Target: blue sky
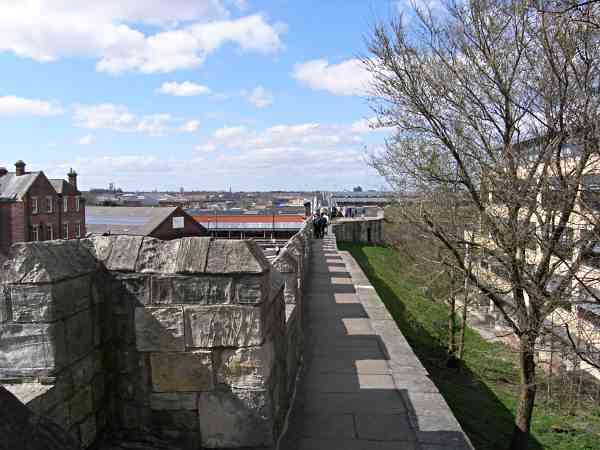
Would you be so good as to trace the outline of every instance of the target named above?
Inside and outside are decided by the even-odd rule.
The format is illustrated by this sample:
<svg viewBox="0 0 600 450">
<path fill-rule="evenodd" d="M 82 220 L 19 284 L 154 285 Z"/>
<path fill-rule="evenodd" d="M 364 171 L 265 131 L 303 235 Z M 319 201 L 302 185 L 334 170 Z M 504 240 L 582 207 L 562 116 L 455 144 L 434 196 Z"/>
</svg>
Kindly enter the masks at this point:
<svg viewBox="0 0 600 450">
<path fill-rule="evenodd" d="M 3 141 L 0 164 L 12 169 L 15 159 L 26 160 L 29 170 L 44 170 L 50 177 L 62 177 L 71 166 L 79 172 L 81 188 L 103 187 L 112 182 L 125 189 L 226 189 L 243 190 L 346 189 L 359 184 L 366 188 L 382 188 L 386 183 L 365 164 L 365 153 L 379 148 L 390 131 L 369 129 L 368 123 L 373 115 L 363 95 L 369 78 L 355 58 L 366 53 L 364 38 L 374 23 L 398 12 L 397 0 L 106 0 L 94 3 L 77 0 L 25 0 L 0 3 L 0 119 Z"/>
</svg>

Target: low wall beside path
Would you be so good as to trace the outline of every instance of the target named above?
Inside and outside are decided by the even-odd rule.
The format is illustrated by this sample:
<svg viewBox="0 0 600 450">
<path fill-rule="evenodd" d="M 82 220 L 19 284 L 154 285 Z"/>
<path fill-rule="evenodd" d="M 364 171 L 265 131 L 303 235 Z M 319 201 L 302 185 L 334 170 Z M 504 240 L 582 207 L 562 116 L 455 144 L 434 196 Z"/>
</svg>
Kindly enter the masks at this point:
<svg viewBox="0 0 600 450">
<path fill-rule="evenodd" d="M 384 218 L 337 218 L 332 220 L 331 229 L 336 238 L 337 242 L 357 243 L 380 244 L 384 243 Z"/>
</svg>

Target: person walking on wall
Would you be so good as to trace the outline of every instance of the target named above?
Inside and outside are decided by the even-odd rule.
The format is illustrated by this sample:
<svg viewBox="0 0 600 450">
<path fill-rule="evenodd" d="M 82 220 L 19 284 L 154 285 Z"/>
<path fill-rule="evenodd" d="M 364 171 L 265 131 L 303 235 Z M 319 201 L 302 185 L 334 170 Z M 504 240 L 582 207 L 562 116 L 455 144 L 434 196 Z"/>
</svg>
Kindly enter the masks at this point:
<svg viewBox="0 0 600 450">
<path fill-rule="evenodd" d="M 312 219 L 314 234 L 314 235 L 317 240 L 320 236 L 320 216 L 318 212 L 317 211 L 314 215 L 313 213 Z"/>
</svg>

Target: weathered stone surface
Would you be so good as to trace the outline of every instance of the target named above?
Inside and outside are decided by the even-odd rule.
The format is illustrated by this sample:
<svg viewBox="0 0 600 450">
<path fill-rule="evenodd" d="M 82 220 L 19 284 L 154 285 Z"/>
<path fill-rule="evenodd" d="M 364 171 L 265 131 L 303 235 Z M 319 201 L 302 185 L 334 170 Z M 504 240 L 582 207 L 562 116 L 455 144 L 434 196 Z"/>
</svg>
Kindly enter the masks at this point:
<svg viewBox="0 0 600 450">
<path fill-rule="evenodd" d="M 237 303 L 242 304 L 257 304 L 267 300 L 269 293 L 269 278 L 267 274 L 262 276 L 248 275 L 239 278 L 236 283 L 235 296 Z"/>
<path fill-rule="evenodd" d="M 70 401 L 69 403 L 70 411 L 70 416 L 73 423 L 79 423 L 92 414 L 93 410 L 93 403 L 91 387 L 89 386 L 85 386 L 78 390 Z"/>
<path fill-rule="evenodd" d="M 261 319 L 261 311 L 258 307 L 229 305 L 227 306 L 185 306 L 187 346 L 197 348 L 230 347 L 240 347 L 261 345 L 263 338 Z"/>
<path fill-rule="evenodd" d="M 64 322 L 65 326 L 65 343 L 67 344 L 66 351 L 66 357 L 69 363 L 78 360 L 91 352 L 94 345 L 94 324 L 91 309 L 87 309 L 67 318 Z"/>
<path fill-rule="evenodd" d="M 181 351 L 185 350 L 183 315 L 183 311 L 182 307 L 149 308 L 139 307 L 135 309 L 135 322 L 136 348 L 140 351 L 152 351 L 156 352 Z"/>
<path fill-rule="evenodd" d="M 81 443 L 84 448 L 87 448 L 93 444 L 96 437 L 97 430 L 96 427 L 96 416 L 92 415 L 82 422 L 79 426 L 79 434 Z"/>
<path fill-rule="evenodd" d="M 160 430 L 171 430 L 194 431 L 199 431 L 199 424 L 197 411 L 187 410 L 180 410 L 176 411 L 168 410 L 153 410 L 151 418 L 153 429 Z"/>
<path fill-rule="evenodd" d="M 77 240 L 51 241 L 18 243 L 13 245 L 11 249 L 11 259 L 5 262 L 0 276 L 2 283 L 49 283 L 92 273 L 97 269 L 97 261 L 85 246 L 79 244 Z"/>
<path fill-rule="evenodd" d="M 233 280 L 228 277 L 202 276 L 190 276 L 186 277 L 178 276 L 169 276 L 165 277 L 153 277 L 151 290 L 152 304 L 188 303 L 204 305 L 219 304 L 229 304 L 232 300 L 233 289 L 232 288 Z"/>
<path fill-rule="evenodd" d="M 192 393 L 171 392 L 169 393 L 152 393 L 150 399 L 151 409 L 156 410 L 197 410 L 197 398 L 198 394 Z"/>
<path fill-rule="evenodd" d="M 136 265 L 136 272 L 161 273 L 174 273 L 176 270 L 176 263 L 179 244 L 177 240 L 168 241 L 164 241 L 154 238 L 144 237 L 139 253 Z"/>
<path fill-rule="evenodd" d="M 150 277 L 145 275 L 133 274 L 115 274 L 112 278 L 112 286 L 113 290 L 112 297 L 112 310 L 117 313 L 129 310 L 133 307 L 145 305 L 150 303 Z"/>
<path fill-rule="evenodd" d="M 153 391 L 158 392 L 175 392 L 204 391 L 213 389 L 213 377 L 212 356 L 210 351 L 197 351 L 195 352 L 184 352 L 170 353 L 164 352 L 151 354 L 152 381 Z"/>
<path fill-rule="evenodd" d="M 135 270 L 135 266 L 137 261 L 138 253 L 144 238 L 141 236 L 129 236 L 121 235 L 116 237 L 112 244 L 112 249 L 109 257 L 106 263 L 107 270 L 131 272 Z"/>
<path fill-rule="evenodd" d="M 71 370 L 71 374 L 74 384 L 78 386 L 89 384 L 94 377 L 95 376 L 97 364 L 95 360 L 96 356 L 96 352 L 91 352 L 83 358 L 72 365 Z"/>
<path fill-rule="evenodd" d="M 0 385 L 0 425 L 1 445 L 3 449 L 44 450 L 79 450 L 80 448 L 77 442 L 58 425 L 51 420 L 33 413 L 14 396 Z"/>
<path fill-rule="evenodd" d="M 4 285 L 0 284 L 0 324 L 4 322 L 12 320 L 12 316 L 10 300 L 9 293 L 9 285 Z"/>
<path fill-rule="evenodd" d="M 284 247 L 284 248 L 277 257 L 272 262 L 272 266 L 276 268 L 280 273 L 296 273 L 298 269 L 298 257 L 292 254 L 288 247 Z"/>
<path fill-rule="evenodd" d="M 179 244 L 176 261 L 176 272 L 184 274 L 192 274 L 205 272 L 209 246 L 211 238 L 203 237 L 190 237 L 177 240 Z"/>
<path fill-rule="evenodd" d="M 270 270 L 270 264 L 256 243 L 252 241 L 216 240 L 210 241 L 206 269 L 206 273 L 218 273 L 222 274 L 233 273 L 262 273 Z"/>
<path fill-rule="evenodd" d="M 0 376 L 37 375 L 51 374 L 65 365 L 66 353 L 64 327 L 62 322 L 56 322 L 51 324 L 22 324 L 6 323 L 0 325 Z"/>
<path fill-rule="evenodd" d="M 210 448 L 267 447 L 273 444 L 272 415 L 272 405 L 267 392 L 263 391 L 234 389 L 230 391 L 217 391 L 200 394 L 198 400 L 198 410 L 203 447 Z"/>
<path fill-rule="evenodd" d="M 275 349 L 272 341 L 268 341 L 259 347 L 254 347 L 235 349 L 226 349 L 221 351 L 216 375 L 217 377 L 217 383 L 230 385 L 235 387 L 248 388 L 254 388 L 266 386 L 271 376 L 275 362 Z"/>
</svg>

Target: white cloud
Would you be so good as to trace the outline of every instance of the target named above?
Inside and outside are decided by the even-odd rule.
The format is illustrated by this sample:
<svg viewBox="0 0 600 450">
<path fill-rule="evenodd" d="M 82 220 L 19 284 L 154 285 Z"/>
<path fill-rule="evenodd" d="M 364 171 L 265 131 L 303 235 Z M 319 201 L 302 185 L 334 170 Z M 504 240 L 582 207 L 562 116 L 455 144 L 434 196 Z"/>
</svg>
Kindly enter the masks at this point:
<svg viewBox="0 0 600 450">
<path fill-rule="evenodd" d="M 211 93 L 211 89 L 206 86 L 187 81 L 181 83 L 175 82 L 166 82 L 161 85 L 157 92 L 170 95 L 179 96 L 194 96 Z"/>
<path fill-rule="evenodd" d="M 213 144 L 202 144 L 200 145 L 194 146 L 195 150 L 203 152 L 212 152 L 216 150 L 216 146 Z"/>
<path fill-rule="evenodd" d="M 180 128 L 179 126 L 179 131 L 184 132 L 190 133 L 194 132 L 198 130 L 200 126 L 200 121 L 196 120 L 187 120 Z"/>
<path fill-rule="evenodd" d="M 248 101 L 252 104 L 257 108 L 261 109 L 271 105 L 273 102 L 273 95 L 262 86 L 257 86 L 249 93 L 247 97 Z"/>
<path fill-rule="evenodd" d="M 359 59 L 350 59 L 337 64 L 331 64 L 325 59 L 316 59 L 295 66 L 293 74 L 294 78 L 315 90 L 322 90 L 327 91 L 336 95 L 343 95 L 347 96 L 356 95 L 366 95 L 369 89 L 371 77 Z"/>
<path fill-rule="evenodd" d="M 79 145 L 89 145 L 93 143 L 94 139 L 94 137 L 90 134 L 83 136 L 78 139 L 77 139 L 76 143 Z"/>
<path fill-rule="evenodd" d="M 30 99 L 13 96 L 4 96 L 0 98 L 0 116 L 15 116 L 22 115 L 45 116 L 61 115 L 63 112 L 62 108 L 50 102 L 36 99 Z"/>
<path fill-rule="evenodd" d="M 262 16 L 257 14 L 230 20 L 229 12 L 221 0 L 198 1 L 194 0 L 132 0 L 128 1 L 110 0 L 99 2 L 84 2 L 77 0 L 63 0 L 54 2 L 39 0 L 22 0 L 18 2 L 0 1 L 0 51 L 10 52 L 22 57 L 44 62 L 75 56 L 91 57 L 97 60 L 97 70 L 114 74 L 126 71 L 139 71 L 145 73 L 167 72 L 195 67 L 202 64 L 206 57 L 224 45 L 230 43 L 245 51 L 268 53 L 280 50 L 283 46 L 280 37 L 283 31 L 283 26 L 270 23 Z"/>
<path fill-rule="evenodd" d="M 244 126 L 228 126 L 221 128 L 217 129 L 214 134 L 215 139 L 224 141 L 227 140 L 240 137 L 246 134 L 248 128 Z"/>
<path fill-rule="evenodd" d="M 137 132 L 146 133 L 150 135 L 160 135 L 165 134 L 168 130 L 168 126 L 172 120 L 171 114 L 152 114 L 139 116 L 130 112 L 126 106 L 106 103 L 94 105 L 76 105 L 74 113 L 74 119 L 75 125 L 83 128 L 94 129 L 108 129 L 121 132 Z"/>
</svg>

